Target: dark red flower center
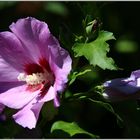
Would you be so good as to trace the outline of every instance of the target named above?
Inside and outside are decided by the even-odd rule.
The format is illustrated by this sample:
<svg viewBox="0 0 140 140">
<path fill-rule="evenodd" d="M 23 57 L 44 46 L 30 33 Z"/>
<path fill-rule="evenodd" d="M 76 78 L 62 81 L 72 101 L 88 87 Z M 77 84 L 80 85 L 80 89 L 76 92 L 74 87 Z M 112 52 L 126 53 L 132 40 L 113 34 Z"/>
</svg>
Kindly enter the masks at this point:
<svg viewBox="0 0 140 140">
<path fill-rule="evenodd" d="M 47 92 L 50 86 L 54 84 L 55 77 L 53 71 L 52 71 L 48 62 L 45 58 L 41 58 L 40 60 L 39 58 L 39 62 L 38 64 L 34 63 L 25 64 L 24 68 L 25 74 L 23 73 L 20 74 L 18 78 L 21 81 L 26 81 L 26 82 L 28 86 L 27 85 L 27 90 L 31 90 L 29 91 L 33 92 L 40 89 L 41 93 L 41 95 L 45 95 Z"/>
</svg>

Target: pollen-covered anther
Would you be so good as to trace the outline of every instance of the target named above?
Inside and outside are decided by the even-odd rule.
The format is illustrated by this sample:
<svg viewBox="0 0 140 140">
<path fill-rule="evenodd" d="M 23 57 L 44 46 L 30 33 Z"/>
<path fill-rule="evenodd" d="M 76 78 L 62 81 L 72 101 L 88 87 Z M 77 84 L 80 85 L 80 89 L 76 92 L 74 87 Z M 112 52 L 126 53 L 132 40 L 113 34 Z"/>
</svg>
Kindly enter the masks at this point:
<svg viewBox="0 0 140 140">
<path fill-rule="evenodd" d="M 26 74 L 24 73 L 20 73 L 17 78 L 19 81 L 26 81 Z"/>
<path fill-rule="evenodd" d="M 31 75 L 25 75 L 24 73 L 20 73 L 18 77 L 18 80 L 21 81 L 27 81 L 25 82 L 29 85 L 35 85 L 40 84 L 46 80 L 46 75 L 45 77 L 44 73 L 34 73 Z"/>
</svg>

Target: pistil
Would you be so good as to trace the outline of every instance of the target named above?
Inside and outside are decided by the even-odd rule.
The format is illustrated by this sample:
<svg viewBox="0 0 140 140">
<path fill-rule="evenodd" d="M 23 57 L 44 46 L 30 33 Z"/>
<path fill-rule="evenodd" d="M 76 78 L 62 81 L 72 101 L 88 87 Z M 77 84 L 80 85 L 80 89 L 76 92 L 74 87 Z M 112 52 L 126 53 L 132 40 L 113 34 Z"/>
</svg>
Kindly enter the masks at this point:
<svg viewBox="0 0 140 140">
<path fill-rule="evenodd" d="M 29 85 L 35 85 L 42 84 L 40 83 L 46 82 L 47 78 L 45 74 L 43 73 L 32 73 L 31 75 L 27 75 L 24 73 L 20 73 L 18 77 L 16 78 L 20 81 L 24 81 Z"/>
</svg>

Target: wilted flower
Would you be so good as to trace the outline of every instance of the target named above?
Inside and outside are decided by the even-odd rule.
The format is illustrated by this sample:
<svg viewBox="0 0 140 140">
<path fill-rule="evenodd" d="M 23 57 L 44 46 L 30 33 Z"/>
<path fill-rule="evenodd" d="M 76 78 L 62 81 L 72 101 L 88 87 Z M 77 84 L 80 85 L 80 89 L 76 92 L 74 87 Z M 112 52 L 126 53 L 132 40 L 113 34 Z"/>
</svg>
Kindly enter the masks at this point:
<svg viewBox="0 0 140 140">
<path fill-rule="evenodd" d="M 140 70 L 135 70 L 137 71 L 132 72 L 129 78 L 120 78 L 111 80 L 104 83 L 103 85 L 105 89 L 104 94 L 103 92 L 103 96 L 107 99 L 111 100 L 112 101 L 119 101 L 127 99 L 136 99 L 140 98 Z"/>
<path fill-rule="evenodd" d="M 60 47 L 59 43 L 55 37 L 51 34 L 46 23 L 30 17 L 23 19 L 19 19 L 17 22 L 10 25 L 10 30 L 13 32 L 6 31 L 0 33 L 0 94 L 0 104 L 4 105 L 10 108 L 17 109 L 21 109 L 17 113 L 13 115 L 13 117 L 17 123 L 23 126 L 23 127 L 34 128 L 36 125 L 37 120 L 39 116 L 40 111 L 44 103 L 51 100 L 54 100 L 55 106 L 59 106 L 59 102 L 57 98 L 57 93 L 63 90 L 66 82 L 67 82 L 67 77 L 71 69 L 71 59 L 67 51 Z"/>
</svg>

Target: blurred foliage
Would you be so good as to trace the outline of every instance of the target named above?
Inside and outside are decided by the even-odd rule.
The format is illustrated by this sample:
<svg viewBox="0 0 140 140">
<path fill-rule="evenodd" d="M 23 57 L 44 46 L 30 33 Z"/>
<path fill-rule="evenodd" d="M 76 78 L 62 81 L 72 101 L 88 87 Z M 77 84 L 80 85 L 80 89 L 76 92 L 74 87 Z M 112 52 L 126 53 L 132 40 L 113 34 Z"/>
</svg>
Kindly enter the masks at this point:
<svg viewBox="0 0 140 140">
<path fill-rule="evenodd" d="M 121 39 L 117 41 L 116 44 L 115 48 L 117 52 L 122 53 L 134 53 L 138 50 L 138 46 L 137 42 L 133 41 L 134 40 L 125 39 Z"/>
<path fill-rule="evenodd" d="M 1 1 L 0 4 L 0 10 L 1 10 L 8 7 L 12 6 L 17 2 L 15 1 L 10 1 L 4 2 L 6 1 Z"/>
<path fill-rule="evenodd" d="M 7 109 L 3 112 L 7 115 L 7 120 L 2 120 L 0 124 L 0 138 L 70 138 L 71 135 L 74 138 L 91 138 L 91 136 L 98 136 L 101 138 L 140 138 L 140 111 L 139 109 L 140 101 L 130 101 L 111 103 L 103 99 L 100 94 L 103 92 L 102 87 L 99 86 L 95 88 L 95 86 L 102 84 L 106 80 L 118 77 L 127 77 L 130 73 L 132 71 L 140 68 L 140 51 L 139 47 L 140 43 L 139 35 L 140 31 L 139 24 L 140 26 L 139 12 L 140 2 L 99 2 L 95 1 L 87 2 L 72 2 L 64 1 L 66 2 L 36 1 L 0 1 L 0 14 L 1 20 L 0 27 L 0 31 L 7 31 L 10 24 L 20 18 L 32 16 L 47 23 L 53 35 L 57 37 L 62 47 L 68 50 L 73 60 L 73 68 L 72 72 L 69 76 L 69 86 L 61 96 L 62 96 L 61 106 L 58 108 L 54 108 L 52 102 L 47 103 L 42 109 L 39 118 L 37 126 L 35 129 L 30 130 L 17 125 L 11 117 L 15 110 L 11 111 Z M 99 33 L 102 29 L 110 32 L 103 32 L 109 34 L 109 36 L 98 43 Z M 116 65 L 124 70 L 112 71 L 107 69 L 115 69 Z M 81 57 L 75 58 L 73 50 L 80 56 L 83 55 L 88 59 Z M 99 64 L 100 59 L 101 59 L 109 65 Z M 100 49 L 99 46 L 104 48 L 103 52 L 99 53 Z M 75 43 L 77 49 L 72 49 Z M 90 48 L 88 51 L 88 46 L 92 48 L 93 52 L 92 53 Z M 112 40 L 115 35 L 116 41 Z M 95 65 L 93 66 L 89 65 L 89 63 Z M 104 57 L 100 57 L 102 53 Z M 97 55 L 96 59 L 92 59 Z M 100 67 L 93 67 L 97 65 Z M 90 72 L 86 69 L 92 70 Z M 87 135 L 81 134 L 86 133 Z"/>
<path fill-rule="evenodd" d="M 48 3 L 44 4 L 44 9 L 48 12 L 53 13 L 57 15 L 63 16 L 67 16 L 68 14 L 68 10 L 64 4 L 59 2 L 46 2 Z"/>
</svg>

